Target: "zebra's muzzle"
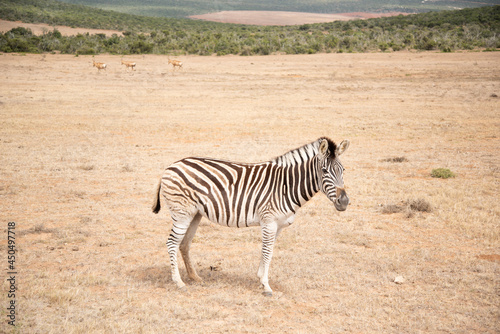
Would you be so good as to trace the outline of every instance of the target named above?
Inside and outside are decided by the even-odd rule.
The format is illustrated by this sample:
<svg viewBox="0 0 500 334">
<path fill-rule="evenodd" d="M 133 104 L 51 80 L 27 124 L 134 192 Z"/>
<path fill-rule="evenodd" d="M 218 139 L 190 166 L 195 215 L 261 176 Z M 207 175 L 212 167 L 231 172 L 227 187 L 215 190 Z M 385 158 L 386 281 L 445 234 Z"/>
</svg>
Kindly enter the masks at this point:
<svg viewBox="0 0 500 334">
<path fill-rule="evenodd" d="M 346 193 L 344 188 L 337 187 L 337 197 L 335 201 L 334 202 L 335 208 L 339 211 L 344 211 L 346 210 L 349 203 L 349 199 Z"/>
</svg>

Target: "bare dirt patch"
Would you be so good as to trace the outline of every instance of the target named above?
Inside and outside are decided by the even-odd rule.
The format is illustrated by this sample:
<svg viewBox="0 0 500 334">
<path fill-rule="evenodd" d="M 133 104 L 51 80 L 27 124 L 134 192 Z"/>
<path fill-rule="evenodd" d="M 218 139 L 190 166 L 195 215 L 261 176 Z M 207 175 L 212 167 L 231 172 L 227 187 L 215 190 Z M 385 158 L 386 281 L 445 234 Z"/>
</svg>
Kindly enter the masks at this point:
<svg viewBox="0 0 500 334">
<path fill-rule="evenodd" d="M 94 34 L 104 34 L 109 37 L 116 33 L 119 37 L 123 34 L 121 31 L 107 30 L 101 29 L 79 28 L 74 28 L 66 26 L 54 26 L 46 24 L 40 23 L 26 23 L 18 21 L 12 21 L 0 20 L 0 32 L 4 33 L 14 28 L 21 27 L 28 28 L 32 30 L 35 35 L 41 35 L 47 32 L 57 29 L 61 34 L 65 36 L 69 36 L 88 33 L 93 35 Z"/>
<path fill-rule="evenodd" d="M 222 11 L 218 12 L 192 16 L 189 18 L 225 23 L 243 24 L 252 25 L 296 25 L 340 21 L 345 21 L 357 19 L 362 19 L 384 17 L 401 15 L 408 15 L 405 13 L 394 12 L 386 13 L 373 13 L 357 12 L 349 13 L 327 14 L 296 12 L 270 11 Z"/>
<path fill-rule="evenodd" d="M 137 63 L 136 71 L 126 70 L 119 56 L 99 55 L 94 60 L 108 63 L 108 69 L 98 74 L 90 56 L 0 54 L 0 208 L 1 224 L 0 253 L 7 266 L 7 222 L 16 222 L 19 280 L 17 333 L 216 333 L 220 332 L 277 333 L 436 333 L 498 333 L 500 271 L 499 202 L 500 154 L 500 100 L 490 95 L 500 93 L 500 53 L 406 53 L 334 54 L 252 57 L 182 57 L 184 69 L 173 71 L 164 56 L 131 56 L 126 59 Z M 345 184 L 352 203 L 345 212 L 338 213 L 322 193 L 298 211 L 295 223 L 283 231 L 276 244 L 269 280 L 276 296 L 269 298 L 262 296 L 256 276 L 260 251 L 260 229 L 229 229 L 203 220 L 192 245 L 192 259 L 205 283 L 188 282 L 182 263 L 181 274 L 188 284 L 188 293 L 177 290 L 171 279 L 166 243 L 171 222 L 166 210 L 155 216 L 150 210 L 155 187 L 166 165 L 187 156 L 206 156 L 246 162 L 264 161 L 323 136 L 352 141 L 342 160 L 345 167 Z M 0 333 L 11 332 L 6 319 L 8 283 L 3 273 L 0 291 Z M 389 205 L 401 206 L 422 199 L 432 206 L 432 211 L 400 211 L 382 212 Z M 450 168 L 457 177 L 439 180 L 430 176 L 433 168 Z M 405 157 L 404 161 L 395 163 L 390 157 Z"/>
<path fill-rule="evenodd" d="M 500 262 L 500 255 L 496 254 L 490 254 L 488 255 L 478 255 L 478 258 L 489 261 Z"/>
</svg>

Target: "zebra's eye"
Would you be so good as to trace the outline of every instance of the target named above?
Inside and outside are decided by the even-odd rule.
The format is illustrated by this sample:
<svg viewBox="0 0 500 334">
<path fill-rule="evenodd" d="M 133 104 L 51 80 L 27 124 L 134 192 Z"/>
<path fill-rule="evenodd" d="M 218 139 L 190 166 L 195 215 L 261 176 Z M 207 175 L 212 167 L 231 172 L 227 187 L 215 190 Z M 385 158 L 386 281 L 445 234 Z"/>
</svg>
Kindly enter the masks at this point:
<svg viewBox="0 0 500 334">
<path fill-rule="evenodd" d="M 327 172 L 328 174 L 328 171 L 326 167 L 322 167 L 322 172 L 326 174 Z"/>
</svg>

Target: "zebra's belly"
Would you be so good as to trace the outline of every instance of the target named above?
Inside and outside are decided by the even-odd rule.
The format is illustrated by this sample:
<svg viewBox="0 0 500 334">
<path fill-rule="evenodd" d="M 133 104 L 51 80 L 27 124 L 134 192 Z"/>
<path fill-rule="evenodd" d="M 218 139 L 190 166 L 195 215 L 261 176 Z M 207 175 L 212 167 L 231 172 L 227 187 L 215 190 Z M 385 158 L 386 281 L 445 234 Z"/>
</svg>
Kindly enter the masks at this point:
<svg viewBox="0 0 500 334">
<path fill-rule="evenodd" d="M 224 226 L 241 228 L 242 227 L 260 226 L 260 220 L 258 219 L 251 218 L 247 219 L 238 219 L 240 220 L 233 219 L 218 221 L 217 223 Z"/>
<path fill-rule="evenodd" d="M 236 227 L 240 228 L 243 227 L 260 226 L 261 219 L 255 214 L 251 214 L 245 215 L 241 214 L 239 215 L 234 212 L 220 212 L 219 211 L 217 215 L 213 210 L 206 210 L 206 207 L 200 207 L 199 210 L 203 216 L 212 222 L 225 226 L 232 227 Z"/>
<path fill-rule="evenodd" d="M 294 212 L 284 213 L 270 212 L 258 214 L 258 213 L 249 214 L 245 216 L 243 215 L 238 215 L 234 212 L 227 212 L 224 214 L 214 215 L 212 211 L 208 212 L 204 208 L 200 207 L 199 210 L 202 214 L 206 218 L 211 221 L 218 224 L 229 227 L 235 227 L 239 228 L 243 227 L 260 226 L 263 220 L 273 221 L 282 227 L 291 225 L 294 222 L 295 216 Z"/>
</svg>

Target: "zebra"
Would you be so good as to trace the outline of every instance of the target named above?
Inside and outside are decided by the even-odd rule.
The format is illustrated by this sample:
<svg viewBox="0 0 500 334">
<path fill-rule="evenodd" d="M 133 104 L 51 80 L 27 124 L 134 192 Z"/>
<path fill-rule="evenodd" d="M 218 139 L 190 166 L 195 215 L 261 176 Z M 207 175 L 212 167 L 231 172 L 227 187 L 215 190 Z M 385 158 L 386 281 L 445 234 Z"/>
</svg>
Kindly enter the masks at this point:
<svg viewBox="0 0 500 334">
<path fill-rule="evenodd" d="M 275 242 L 282 229 L 292 224 L 297 210 L 321 190 L 331 200 L 338 211 L 345 211 L 349 203 L 349 199 L 344 188 L 343 174 L 344 168 L 338 157 L 349 147 L 349 141 L 344 139 L 338 147 L 330 138 L 322 137 L 315 141 L 269 161 L 255 164 L 239 163 L 213 159 L 191 157 L 175 162 L 166 169 L 157 187 L 152 211 L 157 214 L 161 208 L 160 198 L 163 197 L 170 212 L 173 223 L 167 244 L 170 259 L 172 279 L 179 289 L 187 289 L 180 276 L 177 259 L 177 254 L 180 249 L 189 278 L 198 282 L 202 281 L 191 262 L 189 252 L 191 243 L 202 217 L 206 218 L 215 223 L 230 227 L 238 227 L 260 226 L 262 235 L 262 249 L 258 275 L 266 296 L 272 296 L 272 290 L 269 285 L 268 275 Z"/>
</svg>

